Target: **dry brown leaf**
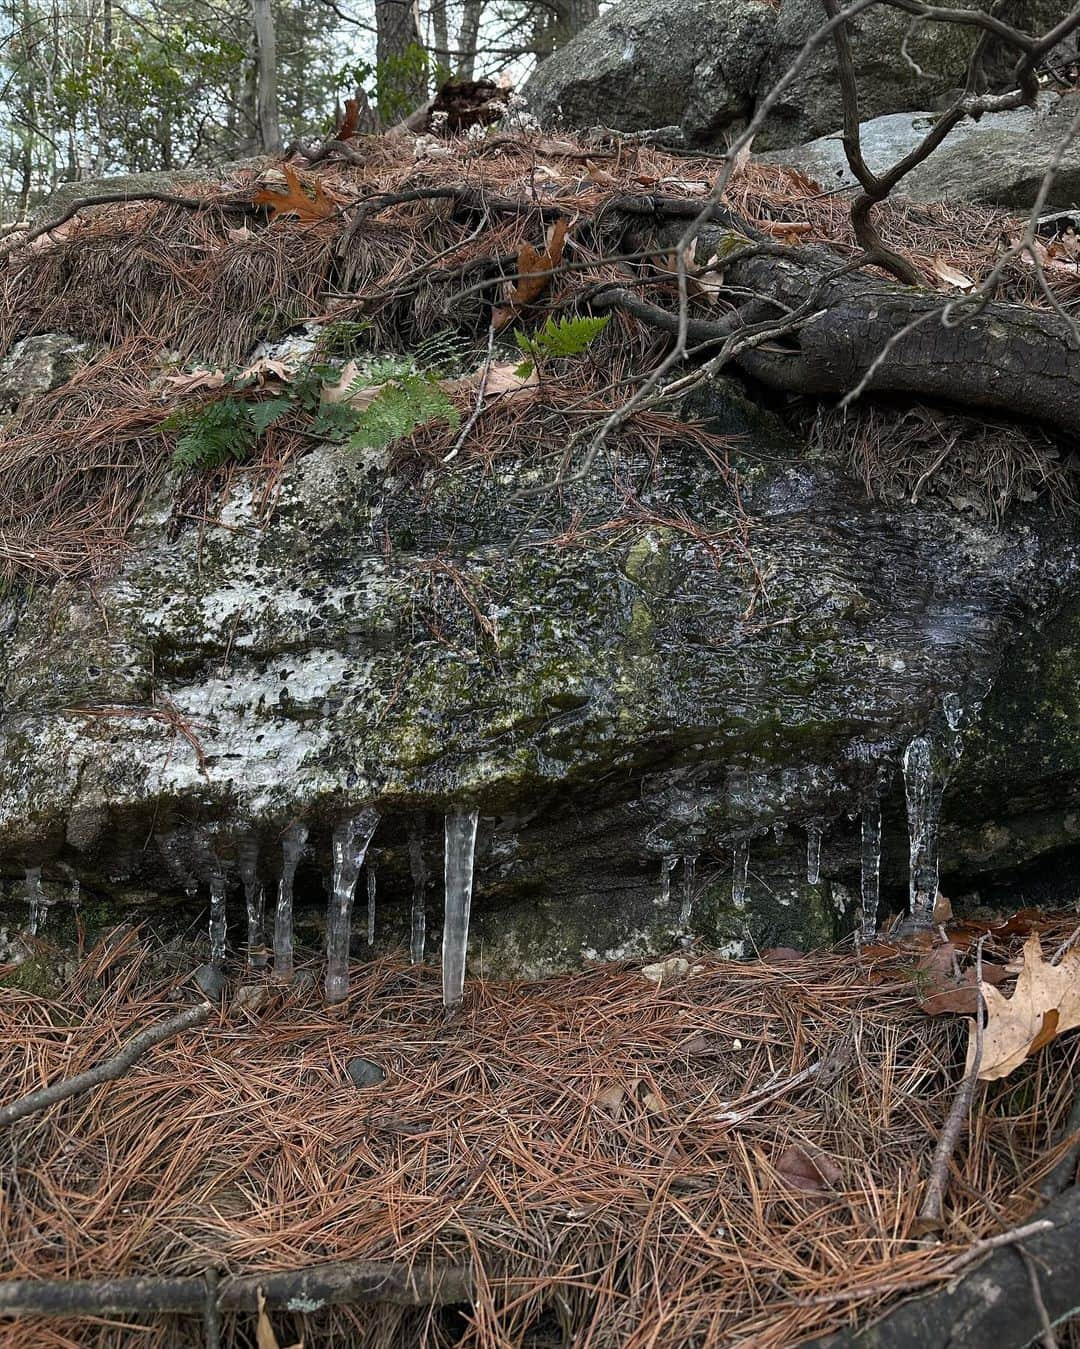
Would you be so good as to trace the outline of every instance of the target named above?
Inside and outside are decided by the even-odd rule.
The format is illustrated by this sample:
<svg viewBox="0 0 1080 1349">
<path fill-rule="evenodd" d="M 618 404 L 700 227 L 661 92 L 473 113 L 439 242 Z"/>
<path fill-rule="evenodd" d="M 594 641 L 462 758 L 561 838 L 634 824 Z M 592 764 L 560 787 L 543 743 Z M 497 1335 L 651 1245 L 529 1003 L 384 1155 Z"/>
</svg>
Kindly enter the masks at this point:
<svg viewBox="0 0 1080 1349">
<path fill-rule="evenodd" d="M 773 1163 L 778 1174 L 790 1189 L 806 1195 L 821 1196 L 828 1195 L 841 1185 L 843 1177 L 839 1166 L 829 1157 L 816 1149 L 812 1151 L 800 1144 L 790 1144 Z"/>
<path fill-rule="evenodd" d="M 975 284 L 971 278 L 951 265 L 942 254 L 935 254 L 932 260 L 934 273 L 945 284 L 960 291 L 965 292 L 973 290 Z"/>
<path fill-rule="evenodd" d="M 334 384 L 324 384 L 321 397 L 324 403 L 339 403 L 348 402 L 350 406 L 359 410 L 363 410 L 369 407 L 384 386 L 380 384 L 357 388 L 352 393 L 348 392 L 357 382 L 360 376 L 360 371 L 356 361 L 348 361 L 341 371 L 339 381 Z"/>
<path fill-rule="evenodd" d="M 470 382 L 478 386 L 483 377 L 483 395 L 489 398 L 495 396 L 511 397 L 536 390 L 539 382 L 535 367 L 526 377 L 517 373 L 520 367 L 512 363 L 490 365 L 485 373 L 481 369 L 470 378 Z"/>
<path fill-rule="evenodd" d="M 973 1015 L 977 1007 L 976 974 L 973 966 L 958 974 L 960 950 L 950 942 L 941 944 L 922 956 L 915 967 L 916 998 L 922 1011 L 932 1016 L 954 1013 Z M 997 986 L 1010 976 L 1004 966 L 983 962 L 983 981 Z"/>
<path fill-rule="evenodd" d="M 496 309 L 492 321 L 497 332 L 512 322 L 518 308 L 538 298 L 549 286 L 552 271 L 557 268 L 562 258 L 569 221 L 567 217 L 560 217 L 548 231 L 545 250 L 541 253 L 528 243 L 522 245 L 518 253 L 517 264 L 518 278 L 508 291 L 507 304 Z"/>
<path fill-rule="evenodd" d="M 626 1093 L 622 1086 L 616 1084 L 612 1084 L 600 1091 L 595 1099 L 596 1105 L 617 1119 L 622 1117 Z"/>
<path fill-rule="evenodd" d="M 614 187 L 618 186 L 618 179 L 609 171 L 599 166 L 591 159 L 586 159 L 585 164 L 589 178 L 598 185 Z"/>
<path fill-rule="evenodd" d="M 1056 967 L 1043 961 L 1039 936 L 1033 931 L 1024 946 L 1024 963 L 1011 998 L 1006 998 L 984 979 L 981 989 L 987 1010 L 987 1020 L 983 1032 L 982 1054 L 978 1076 L 979 1080 L 992 1081 L 1006 1076 L 1029 1056 L 1058 1035 L 1080 1026 L 1080 950 L 1069 951 Z M 973 1066 L 976 1042 L 975 1025 L 972 1021 L 968 1048 L 967 1071 Z"/>
<path fill-rule="evenodd" d="M 824 190 L 819 182 L 807 176 L 800 171 L 786 166 L 781 170 L 795 188 L 807 195 L 820 195 Z"/>
<path fill-rule="evenodd" d="M 203 389 L 219 389 L 223 387 L 226 381 L 226 374 L 220 370 L 205 370 L 166 376 L 165 383 L 169 384 L 176 393 L 184 394 Z"/>
<path fill-rule="evenodd" d="M 254 236 L 253 232 L 246 226 L 226 227 L 226 235 L 231 242 L 236 243 L 243 243 L 251 240 Z"/>
<path fill-rule="evenodd" d="M 282 169 L 287 189 L 283 192 L 262 188 L 252 195 L 252 205 L 265 206 L 269 209 L 272 219 L 292 215 L 303 221 L 311 221 L 328 218 L 336 213 L 336 208 L 318 181 L 311 182 L 311 196 L 305 189 L 305 185 L 293 169 L 287 163 Z"/>
</svg>

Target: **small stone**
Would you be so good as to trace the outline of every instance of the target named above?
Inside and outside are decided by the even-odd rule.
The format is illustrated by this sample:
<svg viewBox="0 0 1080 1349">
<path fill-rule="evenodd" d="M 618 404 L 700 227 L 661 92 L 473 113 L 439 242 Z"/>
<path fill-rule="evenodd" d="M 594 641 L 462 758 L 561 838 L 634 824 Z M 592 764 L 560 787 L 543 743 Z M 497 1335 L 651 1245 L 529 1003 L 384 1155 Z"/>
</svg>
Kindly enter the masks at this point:
<svg viewBox="0 0 1080 1349">
<path fill-rule="evenodd" d="M 250 983 L 242 986 L 237 992 L 231 1005 L 231 1011 L 250 1011 L 255 1012 L 261 1010 L 268 1002 L 270 990 L 266 985 L 261 983 Z"/>
<path fill-rule="evenodd" d="M 349 1076 L 357 1088 L 364 1088 L 376 1085 L 385 1080 L 386 1074 L 378 1064 L 361 1057 L 357 1057 L 349 1061 L 346 1068 Z"/>
</svg>

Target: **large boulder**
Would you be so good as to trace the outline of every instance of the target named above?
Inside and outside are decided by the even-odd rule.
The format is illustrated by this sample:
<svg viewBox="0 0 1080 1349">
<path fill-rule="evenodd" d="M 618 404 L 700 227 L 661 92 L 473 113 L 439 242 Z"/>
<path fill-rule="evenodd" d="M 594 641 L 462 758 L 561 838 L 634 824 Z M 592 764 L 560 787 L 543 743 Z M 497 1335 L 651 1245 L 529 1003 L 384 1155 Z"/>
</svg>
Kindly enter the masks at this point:
<svg viewBox="0 0 1080 1349">
<path fill-rule="evenodd" d="M 939 501 L 885 506 L 725 385 L 690 410 L 738 439 L 744 516 L 727 477 L 691 439 L 662 457 L 601 466 L 557 500 L 514 499 L 545 471 L 513 459 L 416 475 L 394 472 L 387 458 L 320 446 L 285 471 L 270 515 L 250 488 L 235 488 L 205 530 L 174 527 L 167 493 L 147 508 L 123 568 L 102 586 L 9 591 L 0 608 L 0 861 L 10 910 L 24 903 L 24 868 L 40 866 L 49 899 L 79 883 L 84 902 L 190 904 L 219 865 L 236 885 L 241 861 L 256 847 L 267 884 L 279 873 L 282 831 L 294 819 L 307 824 L 311 850 L 297 881 L 301 916 L 322 909 L 334 824 L 367 805 L 378 809 L 379 943 L 404 938 L 418 855 L 429 878 L 441 875 L 442 814 L 458 806 L 480 811 L 473 946 L 482 966 L 538 973 L 598 955 L 645 955 L 691 935 L 716 944 L 821 942 L 849 921 L 858 883 L 858 810 L 885 789 L 888 881 L 896 897 L 906 886 L 906 834 L 896 764 L 911 737 L 968 723 L 1020 639 L 1034 641 L 1036 671 L 1047 651 L 1025 633 L 1074 593 L 1078 554 L 1073 528 L 1037 504 L 1001 528 Z M 1052 753 L 1023 760 L 1023 781 L 1002 765 L 1040 701 L 1032 688 L 1025 714 L 1015 711 L 981 742 L 980 810 L 964 814 L 971 793 L 960 778 L 945 865 L 965 888 L 1070 845 L 1067 803 L 1080 795 L 1080 773 L 1064 789 Z M 732 866 L 751 848 L 746 897 L 733 893 Z M 824 833 L 823 870 L 806 877 L 806 847 Z M 1044 820 L 1043 833 L 1012 830 L 1015 813 Z"/>
<path fill-rule="evenodd" d="M 1070 208 L 1080 203 L 1080 141 L 1068 139 L 1068 130 L 1080 103 L 1077 94 L 1041 96 L 1038 107 L 985 115 L 978 121 L 965 120 L 955 127 L 937 150 L 903 179 L 896 191 L 917 202 L 959 200 L 1023 210 L 1032 207 L 1046 176 L 1056 160 L 1056 168 L 1045 203 L 1048 208 Z M 934 124 L 934 113 L 893 113 L 862 123 L 860 138 L 864 156 L 871 170 L 881 174 L 918 147 Z M 795 168 L 827 188 L 856 185 L 845 156 L 839 129 L 801 146 L 762 154 L 761 162 L 781 163 Z"/>
<path fill-rule="evenodd" d="M 717 139 L 726 127 L 744 121 L 752 111 L 761 68 L 768 56 L 777 19 L 776 11 L 762 0 L 692 0 L 674 7 L 660 0 L 622 0 L 542 64 L 530 80 L 525 91 L 533 111 L 544 121 L 561 120 L 572 126 L 602 125 L 631 131 L 679 124 L 693 142 Z"/>
<path fill-rule="evenodd" d="M 777 8 L 759 0 L 728 0 L 672 6 L 664 0 L 622 0 L 540 66 L 525 89 L 533 109 L 542 120 L 632 130 L 678 125 L 690 144 L 720 142 L 729 130 L 743 125 L 825 18 L 818 0 L 782 0 Z M 851 21 L 851 36 L 864 114 L 872 115 L 919 108 L 961 83 L 973 40 L 972 30 L 943 24 L 923 24 L 910 33 L 911 18 L 898 9 L 877 5 Z M 797 144 L 831 130 L 842 118 L 834 47 L 827 39 L 776 104 L 756 140 L 759 149 Z M 909 61 L 901 52 L 906 36 Z"/>
</svg>

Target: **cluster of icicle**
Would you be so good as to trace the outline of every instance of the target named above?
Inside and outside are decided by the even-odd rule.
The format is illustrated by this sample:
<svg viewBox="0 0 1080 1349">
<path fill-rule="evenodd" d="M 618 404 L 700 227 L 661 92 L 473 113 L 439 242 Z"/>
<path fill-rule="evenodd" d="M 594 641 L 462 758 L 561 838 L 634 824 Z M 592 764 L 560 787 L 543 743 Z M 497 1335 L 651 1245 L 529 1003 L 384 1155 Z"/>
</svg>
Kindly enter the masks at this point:
<svg viewBox="0 0 1080 1349">
<path fill-rule="evenodd" d="M 344 1002 L 349 992 L 349 956 L 352 912 L 356 889 L 380 817 L 373 809 L 366 809 L 338 824 L 332 839 L 332 877 L 327 909 L 325 996 L 327 1003 Z M 458 810 L 445 816 L 445 909 L 442 951 L 443 999 L 448 1008 L 458 1005 L 463 997 L 478 813 Z M 286 983 L 294 976 L 293 927 L 293 897 L 296 872 L 307 845 L 308 829 L 296 822 L 284 834 L 282 866 L 274 918 L 273 945 L 274 974 Z M 266 968 L 265 891 L 259 879 L 255 844 L 243 848 L 239 860 L 247 913 L 247 947 L 249 968 Z M 427 873 L 419 838 L 413 835 L 408 843 L 413 882 L 410 945 L 411 960 L 416 964 L 423 960 L 426 933 L 424 897 Z M 219 871 L 210 880 L 210 964 L 223 972 L 226 956 L 226 882 Z M 375 943 L 376 873 L 369 862 L 366 879 L 368 943 Z"/>
<path fill-rule="evenodd" d="M 909 839 L 909 923 L 916 929 L 932 927 L 939 882 L 938 838 L 944 790 L 959 759 L 962 745 L 960 729 L 966 718 L 958 696 L 950 693 L 943 701 L 948 734 L 938 738 L 929 733 L 913 737 L 900 757 L 904 779 Z M 866 941 L 876 934 L 880 894 L 882 819 L 880 795 L 884 785 L 880 772 L 874 793 L 862 805 L 860 819 L 861 878 L 860 883 L 861 916 L 860 935 Z M 750 856 L 750 839 L 742 838 L 733 847 L 732 904 L 740 910 L 746 907 Z M 821 875 L 822 826 L 816 822 L 807 825 L 807 884 L 818 885 Z M 687 933 L 692 912 L 696 855 L 683 857 L 684 898 L 679 918 L 680 931 Z M 671 900 L 671 876 L 680 859 L 671 853 L 661 859 L 659 906 L 667 906 Z M 778 843 L 785 829 L 782 824 L 775 827 Z"/>
</svg>

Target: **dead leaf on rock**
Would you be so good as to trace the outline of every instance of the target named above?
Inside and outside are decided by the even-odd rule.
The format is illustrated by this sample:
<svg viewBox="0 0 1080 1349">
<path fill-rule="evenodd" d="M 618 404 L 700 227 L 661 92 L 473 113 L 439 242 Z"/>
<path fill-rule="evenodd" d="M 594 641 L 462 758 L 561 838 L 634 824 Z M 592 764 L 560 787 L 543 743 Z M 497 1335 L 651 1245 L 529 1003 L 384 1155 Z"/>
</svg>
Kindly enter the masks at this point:
<svg viewBox="0 0 1080 1349">
<path fill-rule="evenodd" d="M 802 1144 L 790 1144 L 773 1163 L 778 1174 L 790 1189 L 806 1195 L 825 1196 L 835 1191 L 842 1183 L 843 1176 L 839 1167 L 830 1157 L 816 1149 L 811 1150 Z"/>
<path fill-rule="evenodd" d="M 982 1037 L 982 1052 L 978 1080 L 990 1081 L 1005 1077 L 1028 1057 L 1057 1036 L 1080 1025 L 1080 950 L 1069 951 L 1055 967 L 1043 961 L 1039 936 L 1033 931 L 1024 946 L 1024 962 L 1011 997 L 1006 998 L 984 979 L 981 989 L 988 1013 Z M 975 1023 L 971 1021 L 967 1065 L 968 1073 L 973 1065 L 976 1044 Z"/>
</svg>

